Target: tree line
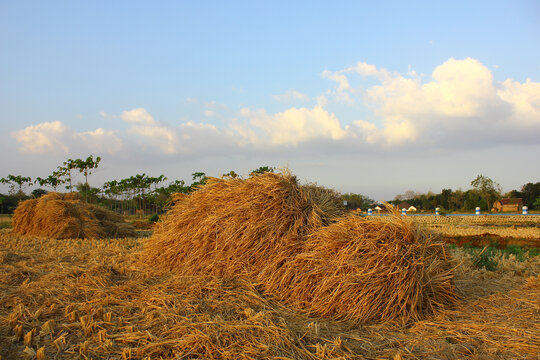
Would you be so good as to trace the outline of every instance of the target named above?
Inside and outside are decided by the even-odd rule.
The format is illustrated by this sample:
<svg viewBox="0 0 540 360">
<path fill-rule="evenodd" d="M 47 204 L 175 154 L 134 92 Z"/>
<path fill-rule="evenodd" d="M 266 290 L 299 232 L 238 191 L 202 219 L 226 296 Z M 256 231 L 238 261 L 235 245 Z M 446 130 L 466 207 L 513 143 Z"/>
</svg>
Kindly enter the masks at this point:
<svg viewBox="0 0 540 360">
<path fill-rule="evenodd" d="M 482 211 L 490 211 L 496 201 L 502 198 L 521 198 L 524 205 L 531 209 L 536 209 L 540 210 L 540 182 L 524 184 L 519 190 L 512 190 L 503 194 L 501 186 L 493 180 L 486 176 L 482 175 L 478 175 L 471 183 L 472 188 L 465 191 L 461 190 L 443 189 L 440 193 L 436 194 L 431 192 L 424 194 L 415 192 L 410 190 L 402 194 L 396 196 L 394 200 L 390 201 L 391 204 L 397 205 L 404 201 L 419 209 L 426 210 L 433 210 L 438 207 L 445 211 L 451 212 L 456 211 L 474 211 L 476 207 L 480 207 Z"/>
<path fill-rule="evenodd" d="M 16 208 L 19 201 L 31 198 L 37 198 L 51 191 L 57 192 L 63 188 L 70 192 L 78 192 L 85 201 L 107 207 L 116 211 L 129 214 L 138 213 L 153 213 L 160 212 L 166 207 L 174 193 L 183 193 L 188 194 L 195 190 L 201 185 L 205 184 L 208 178 L 204 172 L 196 172 L 192 174 L 192 180 L 189 185 L 183 180 L 176 180 L 165 183 L 168 179 L 165 175 L 151 176 L 145 173 L 133 175 L 119 180 L 111 180 L 104 183 L 102 187 L 90 187 L 88 180 L 93 171 L 98 168 L 101 158 L 91 155 L 84 159 L 69 159 L 65 161 L 46 177 L 38 177 L 33 180 L 29 177 L 10 174 L 0 179 L 0 183 L 7 184 L 9 188 L 9 194 L 0 194 L 0 213 L 11 212 Z M 262 166 L 249 173 L 253 175 L 268 172 L 273 172 L 276 168 L 267 166 Z M 74 179 L 77 172 L 81 173 L 84 177 L 84 182 L 74 183 Z M 221 176 L 235 179 L 239 175 L 233 170 Z M 28 196 L 24 190 L 38 183 L 40 188 L 33 190 Z"/>
<path fill-rule="evenodd" d="M 102 187 L 91 187 L 88 180 L 90 176 L 99 165 L 102 157 L 90 155 L 85 159 L 68 159 L 45 177 L 38 177 L 33 180 L 29 177 L 10 174 L 0 179 L 0 183 L 9 185 L 9 195 L 0 194 L 0 212 L 6 211 L 10 212 L 16 207 L 18 202 L 31 197 L 36 198 L 50 191 L 59 191 L 62 187 L 70 192 L 77 191 L 85 201 L 105 206 L 113 210 L 125 213 L 134 213 L 161 212 L 167 205 L 173 193 L 182 193 L 189 194 L 207 181 L 205 172 L 195 172 L 189 185 L 183 180 L 175 180 L 167 182 L 168 178 L 164 175 L 150 176 L 145 173 L 133 175 L 123 179 L 106 181 Z M 522 198 L 525 205 L 532 209 L 540 209 L 540 182 L 524 184 L 520 189 L 503 194 L 500 185 L 485 175 L 478 175 L 471 183 L 472 188 L 465 191 L 460 190 L 444 189 L 438 194 L 430 192 L 425 194 L 408 191 L 395 197 L 390 203 L 396 205 L 405 201 L 419 209 L 429 211 L 438 207 L 446 211 L 472 211 L 478 206 L 484 211 L 489 211 L 495 201 L 503 197 Z M 341 198 L 349 209 L 360 209 L 365 210 L 376 205 L 376 201 L 362 194 L 346 193 L 341 194 Z M 250 172 L 250 176 L 267 172 L 273 172 L 276 168 L 268 166 L 262 166 Z M 74 185 L 74 179 L 77 172 L 84 176 L 84 181 Z M 234 170 L 221 175 L 222 177 L 235 178 L 239 176 Z M 24 190 L 38 183 L 40 188 L 33 190 L 28 197 Z"/>
</svg>

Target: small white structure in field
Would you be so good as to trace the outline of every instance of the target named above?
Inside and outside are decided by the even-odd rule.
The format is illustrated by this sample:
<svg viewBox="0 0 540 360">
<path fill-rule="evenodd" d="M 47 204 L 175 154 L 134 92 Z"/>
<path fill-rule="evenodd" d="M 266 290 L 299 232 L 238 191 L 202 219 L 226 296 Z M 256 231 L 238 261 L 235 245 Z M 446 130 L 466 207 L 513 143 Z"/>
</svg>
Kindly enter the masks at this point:
<svg viewBox="0 0 540 360">
<path fill-rule="evenodd" d="M 527 215 L 528 213 L 528 208 L 527 206 L 523 206 L 522 209 L 522 213 L 523 215 Z"/>
<path fill-rule="evenodd" d="M 413 212 L 417 211 L 417 208 L 411 205 L 406 211 L 409 212 Z"/>
<path fill-rule="evenodd" d="M 475 211 L 476 215 L 480 215 L 480 212 L 481 208 L 480 207 L 476 207 Z"/>
</svg>

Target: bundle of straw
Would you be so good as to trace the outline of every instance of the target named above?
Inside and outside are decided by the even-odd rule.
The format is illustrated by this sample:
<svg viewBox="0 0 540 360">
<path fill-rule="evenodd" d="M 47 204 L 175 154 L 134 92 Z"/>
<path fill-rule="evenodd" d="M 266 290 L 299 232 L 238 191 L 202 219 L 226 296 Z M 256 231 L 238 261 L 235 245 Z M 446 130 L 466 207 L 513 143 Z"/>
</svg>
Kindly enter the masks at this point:
<svg viewBox="0 0 540 360">
<path fill-rule="evenodd" d="M 352 320 L 358 322 L 416 319 L 440 306 L 452 303 L 455 298 L 449 259 L 442 244 L 432 240 L 430 235 L 395 217 L 385 220 L 366 220 L 352 215 L 343 216 L 337 205 L 342 203 L 329 191 L 322 191 L 310 186 L 302 188 L 291 174 L 268 173 L 247 179 L 213 179 L 191 195 L 178 199 L 155 232 L 145 243 L 143 258 L 154 267 L 172 271 L 184 275 L 214 275 L 226 277 L 244 276 L 259 284 L 265 292 L 312 314 Z"/>
<path fill-rule="evenodd" d="M 442 243 L 434 240 L 433 235 L 396 216 L 387 219 L 373 218 L 363 218 L 353 215 L 349 215 L 326 227 L 321 227 L 308 237 L 302 252 L 298 253 L 287 266 L 267 279 L 266 283 L 269 290 L 285 301 L 319 316 L 353 320 L 362 323 L 374 321 L 398 320 L 403 322 L 419 319 L 438 308 L 454 304 L 456 300 L 450 257 Z"/>
<path fill-rule="evenodd" d="M 120 215 L 92 204 L 81 201 L 77 195 L 71 194 L 50 193 L 37 199 L 32 199 L 21 202 L 14 212 L 12 225 L 14 234 L 25 235 L 44 236 L 58 239 L 75 238 L 129 237 L 135 235 L 134 227 L 126 223 Z"/>
<path fill-rule="evenodd" d="M 312 200 L 313 191 L 303 191 L 298 184 L 296 178 L 289 174 L 266 173 L 245 180 L 236 178 L 226 180 L 214 178 L 209 179 L 206 185 L 190 195 L 175 198 L 175 203 L 159 225 L 153 235 L 145 244 L 145 259 L 152 265 L 166 269 L 173 269 L 177 272 L 186 275 L 202 273 L 223 276 L 234 276 L 242 274 L 272 274 L 303 246 L 304 236 L 313 230 L 331 221 L 340 211 L 331 207 L 330 202 L 326 203 L 326 212 Z"/>
</svg>

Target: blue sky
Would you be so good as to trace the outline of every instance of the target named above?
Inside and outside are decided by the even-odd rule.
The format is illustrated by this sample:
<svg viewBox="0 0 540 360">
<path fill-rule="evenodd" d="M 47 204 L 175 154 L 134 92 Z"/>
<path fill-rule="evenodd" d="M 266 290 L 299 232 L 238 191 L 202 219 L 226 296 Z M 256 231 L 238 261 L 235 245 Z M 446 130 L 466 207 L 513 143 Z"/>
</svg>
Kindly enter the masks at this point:
<svg viewBox="0 0 540 360">
<path fill-rule="evenodd" d="M 244 175 L 260 165 L 287 166 L 302 179 L 317 182 L 347 192 L 358 192 L 382 201 L 407 190 L 439 192 L 442 188 L 468 189 L 471 180 L 481 173 L 491 177 L 507 191 L 540 179 L 540 166 L 536 165 L 540 147 L 540 3 L 536 1 L 490 1 L 334 2 L 194 2 L 164 1 L 66 2 L 8 1 L 0 1 L 0 128 L 2 132 L 0 177 L 9 173 L 45 177 L 66 158 L 100 155 L 104 160 L 93 178 L 94 184 L 143 172 L 188 180 L 192 172 L 203 171 L 216 177 L 232 169 Z"/>
</svg>

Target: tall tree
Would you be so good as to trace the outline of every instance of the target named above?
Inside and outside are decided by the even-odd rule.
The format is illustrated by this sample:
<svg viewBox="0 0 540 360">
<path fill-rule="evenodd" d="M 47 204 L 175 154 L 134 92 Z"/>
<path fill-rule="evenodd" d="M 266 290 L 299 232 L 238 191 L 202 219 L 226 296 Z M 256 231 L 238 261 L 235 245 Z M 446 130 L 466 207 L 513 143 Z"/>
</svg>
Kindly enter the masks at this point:
<svg viewBox="0 0 540 360">
<path fill-rule="evenodd" d="M 85 160 L 78 159 L 74 160 L 74 168 L 78 169 L 80 173 L 83 173 L 85 177 L 85 188 L 90 189 L 88 182 L 88 176 L 91 174 L 92 170 L 97 168 L 101 159 L 98 155 L 94 161 L 93 155 L 89 155 Z M 85 200 L 88 201 L 88 191 L 85 191 Z M 71 187 L 71 182 L 70 185 Z"/>
<path fill-rule="evenodd" d="M 483 175 L 479 175 L 470 183 L 477 192 L 486 202 L 488 212 L 491 208 L 491 205 L 496 199 L 500 197 L 501 189 L 500 185 L 488 177 Z"/>
<path fill-rule="evenodd" d="M 522 186 L 521 193 L 523 197 L 524 204 L 525 204 L 530 207 L 533 207 L 536 200 L 540 195 L 540 182 L 536 182 L 538 183 L 528 183 Z"/>
<path fill-rule="evenodd" d="M 72 170 L 77 168 L 77 165 L 76 160 L 70 159 L 69 159 L 64 162 L 63 161 L 63 166 L 58 166 L 56 173 L 62 178 L 65 177 L 65 179 L 63 179 L 64 183 L 69 183 L 69 185 L 65 187 L 71 192 L 73 187 L 72 184 L 73 177 L 72 176 Z"/>
</svg>

